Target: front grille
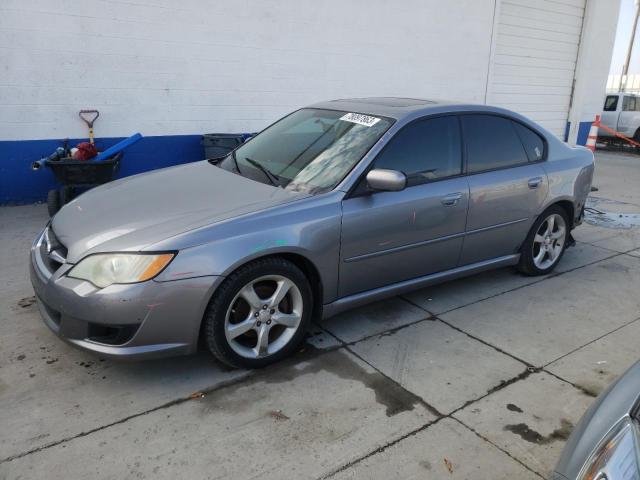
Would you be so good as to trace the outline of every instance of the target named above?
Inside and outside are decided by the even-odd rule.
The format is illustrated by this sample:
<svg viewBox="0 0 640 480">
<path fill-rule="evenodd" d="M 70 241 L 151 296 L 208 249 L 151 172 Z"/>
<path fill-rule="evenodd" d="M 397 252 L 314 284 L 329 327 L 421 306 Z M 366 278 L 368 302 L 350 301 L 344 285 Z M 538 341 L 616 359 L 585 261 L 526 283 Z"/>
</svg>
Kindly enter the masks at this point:
<svg viewBox="0 0 640 480">
<path fill-rule="evenodd" d="M 41 257 L 51 272 L 55 272 L 61 265 L 65 263 L 68 251 L 66 247 L 61 243 L 53 231 L 53 230 L 50 226 L 45 229 L 40 248 L 40 253 Z"/>
</svg>

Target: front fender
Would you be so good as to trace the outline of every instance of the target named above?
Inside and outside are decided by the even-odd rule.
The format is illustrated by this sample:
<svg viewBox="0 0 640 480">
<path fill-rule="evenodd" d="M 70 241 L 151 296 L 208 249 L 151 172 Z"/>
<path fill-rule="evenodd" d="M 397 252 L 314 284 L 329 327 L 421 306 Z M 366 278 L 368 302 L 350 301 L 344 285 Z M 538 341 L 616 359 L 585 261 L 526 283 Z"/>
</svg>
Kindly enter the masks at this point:
<svg viewBox="0 0 640 480">
<path fill-rule="evenodd" d="M 288 253 L 300 255 L 313 264 L 318 272 L 323 288 L 323 303 L 328 303 L 336 299 L 337 293 L 341 216 L 341 202 L 313 201 L 283 207 L 212 226 L 207 230 L 197 233 L 203 243 L 188 248 L 180 248 L 177 257 L 155 280 L 166 281 L 201 276 L 226 276 L 242 265 L 255 259 L 269 255 Z M 158 244 L 153 247 L 162 249 L 163 244 Z M 165 249 L 172 249 L 168 243 Z"/>
</svg>

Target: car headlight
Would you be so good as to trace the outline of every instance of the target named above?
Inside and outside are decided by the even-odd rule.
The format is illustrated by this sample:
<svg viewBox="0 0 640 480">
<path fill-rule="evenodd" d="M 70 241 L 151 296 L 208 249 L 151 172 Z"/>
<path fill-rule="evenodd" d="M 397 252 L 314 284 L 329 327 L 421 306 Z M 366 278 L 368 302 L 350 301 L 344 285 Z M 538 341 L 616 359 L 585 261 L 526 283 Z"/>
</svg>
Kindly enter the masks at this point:
<svg viewBox="0 0 640 480">
<path fill-rule="evenodd" d="M 579 480 L 640 480 L 640 431 L 637 424 L 631 418 L 626 418 L 617 424 L 599 445 L 586 463 L 578 477 Z"/>
<path fill-rule="evenodd" d="M 113 284 L 125 284 L 142 282 L 154 278 L 169 264 L 174 257 L 174 253 L 150 254 L 110 253 L 112 254 L 98 254 L 87 256 L 71 269 L 67 276 L 89 281 L 99 288 L 103 288 Z"/>
</svg>

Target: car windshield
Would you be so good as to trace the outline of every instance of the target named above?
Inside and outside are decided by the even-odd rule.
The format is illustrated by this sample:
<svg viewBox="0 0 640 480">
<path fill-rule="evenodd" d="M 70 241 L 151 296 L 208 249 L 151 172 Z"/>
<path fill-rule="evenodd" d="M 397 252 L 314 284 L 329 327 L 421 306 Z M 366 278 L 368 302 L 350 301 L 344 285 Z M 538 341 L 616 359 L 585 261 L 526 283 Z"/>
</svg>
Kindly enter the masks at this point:
<svg viewBox="0 0 640 480">
<path fill-rule="evenodd" d="M 274 185 L 288 190 L 314 194 L 322 193 L 333 189 L 361 159 L 393 123 L 390 119 L 342 111 L 315 109 L 302 109 L 291 114 L 269 127 L 257 136 L 238 148 L 220 163 L 220 167 L 260 182 Z"/>
</svg>

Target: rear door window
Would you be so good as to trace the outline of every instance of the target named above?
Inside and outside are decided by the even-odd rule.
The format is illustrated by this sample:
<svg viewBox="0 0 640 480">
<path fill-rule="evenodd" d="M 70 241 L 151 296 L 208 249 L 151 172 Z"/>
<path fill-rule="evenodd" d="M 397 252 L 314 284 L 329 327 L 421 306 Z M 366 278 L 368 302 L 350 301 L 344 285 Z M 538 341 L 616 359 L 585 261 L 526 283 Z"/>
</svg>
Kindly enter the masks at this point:
<svg viewBox="0 0 640 480">
<path fill-rule="evenodd" d="M 484 171 L 515 166 L 528 163 L 528 159 L 521 141 L 511 120 L 506 118 L 493 115 L 481 114 L 461 115 L 463 129 L 463 133 L 467 151 L 467 173 L 476 173 Z"/>
<path fill-rule="evenodd" d="M 606 97 L 604 107 L 604 111 L 615 111 L 617 110 L 618 98 L 620 98 L 616 95 L 610 95 Z"/>
<path fill-rule="evenodd" d="M 623 102 L 623 111 L 635 111 L 636 109 L 636 98 L 634 97 L 629 96 L 625 96 Z"/>
<path fill-rule="evenodd" d="M 392 139 L 375 161 L 375 168 L 391 169 L 401 171 L 407 176 L 409 186 L 462 174 L 461 144 L 458 119 L 454 116 L 445 116 L 417 121 L 401 129 Z"/>
<path fill-rule="evenodd" d="M 541 136 L 529 128 L 516 121 L 512 122 L 523 145 L 529 161 L 534 162 L 542 160 L 544 157 L 545 146 L 544 141 Z"/>
</svg>

